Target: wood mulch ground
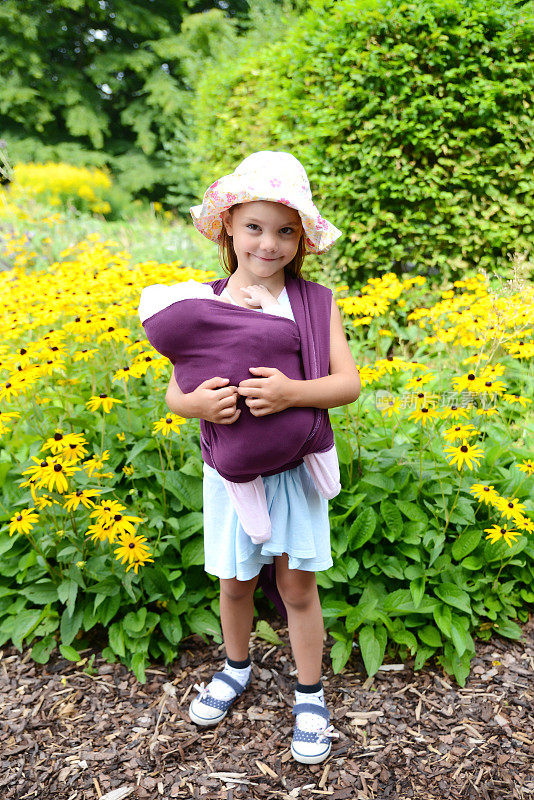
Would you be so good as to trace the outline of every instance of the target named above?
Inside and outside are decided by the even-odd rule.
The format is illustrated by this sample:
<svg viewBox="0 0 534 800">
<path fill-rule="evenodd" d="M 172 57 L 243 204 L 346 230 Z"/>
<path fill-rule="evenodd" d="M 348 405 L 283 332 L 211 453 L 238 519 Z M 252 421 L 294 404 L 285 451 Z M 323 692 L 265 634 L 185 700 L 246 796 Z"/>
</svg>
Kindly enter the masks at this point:
<svg viewBox="0 0 534 800">
<path fill-rule="evenodd" d="M 497 637 L 487 643 L 477 641 L 477 653 L 467 685 L 462 689 L 437 666 L 414 672 L 410 665 L 385 665 L 373 678 L 368 680 L 357 650 L 343 673 L 334 676 L 325 654 L 323 683 L 335 727 L 340 734 L 327 761 L 313 767 L 294 763 L 289 750 L 293 721 L 291 710 L 295 678 L 289 645 L 275 647 L 255 637 L 251 643 L 254 683 L 216 729 L 198 729 L 188 719 L 187 710 L 195 682 L 208 681 L 214 669 L 222 667 L 223 647 L 205 645 L 197 635 L 184 641 L 182 653 L 169 671 L 158 665 L 148 671 L 146 685 L 141 685 L 121 664 L 109 665 L 96 655 L 91 675 L 81 666 L 56 656 L 46 665 L 38 665 L 9 646 L 0 651 L 0 797 L 4 800 L 103 800 L 181 798 L 240 800 L 291 798 L 433 800 L 482 798 L 499 800 L 534 798 L 534 621 L 531 616 L 520 643 Z M 287 643 L 287 629 L 272 622 Z"/>
</svg>

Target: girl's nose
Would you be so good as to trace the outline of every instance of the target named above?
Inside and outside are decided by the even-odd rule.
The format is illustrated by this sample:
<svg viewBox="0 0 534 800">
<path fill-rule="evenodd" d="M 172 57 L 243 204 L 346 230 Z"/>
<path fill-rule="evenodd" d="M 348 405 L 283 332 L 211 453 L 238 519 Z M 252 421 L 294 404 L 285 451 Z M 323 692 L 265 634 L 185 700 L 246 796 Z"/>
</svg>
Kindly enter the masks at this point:
<svg viewBox="0 0 534 800">
<path fill-rule="evenodd" d="M 275 237 L 269 234 L 263 234 L 261 241 L 261 249 L 266 252 L 274 252 L 277 248 Z"/>
</svg>

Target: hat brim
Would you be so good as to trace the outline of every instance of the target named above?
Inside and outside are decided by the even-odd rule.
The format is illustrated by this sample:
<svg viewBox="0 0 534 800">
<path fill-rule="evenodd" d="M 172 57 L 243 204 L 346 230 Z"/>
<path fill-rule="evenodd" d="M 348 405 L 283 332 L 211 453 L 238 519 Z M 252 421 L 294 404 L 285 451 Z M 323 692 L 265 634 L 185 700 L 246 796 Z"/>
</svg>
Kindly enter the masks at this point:
<svg viewBox="0 0 534 800">
<path fill-rule="evenodd" d="M 202 204 L 191 207 L 190 211 L 193 223 L 197 229 L 208 239 L 217 243 L 220 241 L 222 226 L 221 213 L 237 204 L 258 201 L 265 201 L 281 203 L 295 209 L 300 215 L 305 234 L 305 244 L 307 252 L 319 254 L 326 252 L 343 233 L 321 215 L 311 199 L 300 197 L 296 199 L 289 196 L 283 196 L 269 181 L 265 181 L 263 188 L 256 179 L 254 188 L 243 186 L 238 176 L 231 174 L 212 184 L 205 193 Z"/>
</svg>

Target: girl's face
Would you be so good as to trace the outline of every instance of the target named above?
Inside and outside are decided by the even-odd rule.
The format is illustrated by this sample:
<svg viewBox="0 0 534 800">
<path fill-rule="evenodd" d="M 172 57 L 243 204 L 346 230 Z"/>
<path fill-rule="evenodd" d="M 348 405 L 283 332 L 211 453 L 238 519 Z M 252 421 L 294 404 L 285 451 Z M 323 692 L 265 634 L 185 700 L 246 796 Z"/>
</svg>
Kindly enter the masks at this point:
<svg viewBox="0 0 534 800">
<path fill-rule="evenodd" d="M 223 212 L 222 217 L 227 233 L 233 237 L 233 244 L 240 272 L 245 273 L 252 279 L 265 280 L 284 268 L 295 256 L 303 229 L 300 217 L 297 211 L 280 203 L 265 201 L 253 201 L 242 204 L 231 211 Z"/>
</svg>

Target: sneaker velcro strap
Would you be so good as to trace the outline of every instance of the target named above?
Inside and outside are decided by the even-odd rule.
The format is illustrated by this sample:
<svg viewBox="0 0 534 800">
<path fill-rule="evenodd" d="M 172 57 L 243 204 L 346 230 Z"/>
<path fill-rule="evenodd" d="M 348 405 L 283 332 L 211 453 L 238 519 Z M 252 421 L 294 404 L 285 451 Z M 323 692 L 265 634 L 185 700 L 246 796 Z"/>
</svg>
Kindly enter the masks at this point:
<svg viewBox="0 0 534 800">
<path fill-rule="evenodd" d="M 222 672 L 216 672 L 213 676 L 213 678 L 216 678 L 224 682 L 228 685 L 239 695 L 243 692 L 246 687 L 241 684 L 236 680 L 230 676 L 226 673 Z"/>
<path fill-rule="evenodd" d="M 297 715 L 301 713 L 309 713 L 316 714 L 322 717 L 328 721 L 330 717 L 330 713 L 326 707 L 317 704 L 309 703 L 298 703 L 293 706 L 292 714 Z"/>
</svg>

